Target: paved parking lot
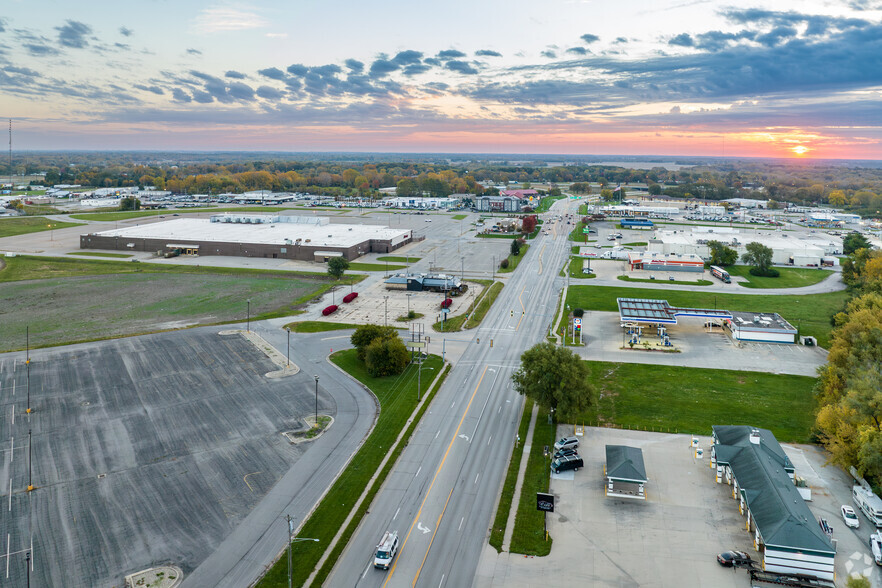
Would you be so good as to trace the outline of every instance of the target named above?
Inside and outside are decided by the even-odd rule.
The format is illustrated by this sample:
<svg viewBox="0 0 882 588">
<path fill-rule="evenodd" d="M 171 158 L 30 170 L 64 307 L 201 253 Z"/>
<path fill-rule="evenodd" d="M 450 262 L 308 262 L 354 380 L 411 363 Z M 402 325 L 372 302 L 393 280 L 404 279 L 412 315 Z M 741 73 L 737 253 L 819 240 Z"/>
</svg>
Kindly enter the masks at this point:
<svg viewBox="0 0 882 588">
<path fill-rule="evenodd" d="M 474 585 L 522 588 L 555 585 L 694 587 L 744 587 L 750 585 L 745 571 L 719 567 L 714 556 L 728 549 L 743 550 L 758 558 L 729 486 L 716 484 L 708 459 L 711 438 L 700 437 L 704 458 L 695 459 L 689 446 L 690 436 L 586 427 L 580 451 L 586 464 L 583 470 L 553 477 L 550 490 L 555 496 L 555 512 L 548 515 L 548 530 L 554 542 L 550 556 L 535 559 L 507 553 L 497 554 L 493 547 L 485 546 Z M 824 454 L 813 446 L 783 446 L 795 465 L 797 474 L 806 478 L 813 491 L 812 512 L 829 520 L 839 542 L 836 564 L 838 585 L 844 585 L 848 573 L 867 573 L 875 586 L 879 586 L 879 572 L 870 559 L 865 536 L 869 536 L 869 523 L 864 517 L 859 531 L 846 530 L 838 515 L 840 503 L 850 495 L 850 480 L 840 469 L 824 465 Z M 622 444 L 642 448 L 647 474 L 646 501 L 605 497 L 603 472 L 606 444 Z M 559 435 L 573 434 L 572 426 L 560 426 Z"/>
</svg>

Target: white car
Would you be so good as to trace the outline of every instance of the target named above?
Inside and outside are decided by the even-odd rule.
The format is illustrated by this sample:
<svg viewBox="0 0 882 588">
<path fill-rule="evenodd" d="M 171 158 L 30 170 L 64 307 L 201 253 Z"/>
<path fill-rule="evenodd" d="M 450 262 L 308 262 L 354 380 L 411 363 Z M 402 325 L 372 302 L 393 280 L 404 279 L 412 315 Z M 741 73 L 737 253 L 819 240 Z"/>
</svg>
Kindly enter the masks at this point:
<svg viewBox="0 0 882 588">
<path fill-rule="evenodd" d="M 875 561 L 877 565 L 882 565 L 882 532 L 878 531 L 870 535 L 869 543 Z"/>
<path fill-rule="evenodd" d="M 562 438 L 555 443 L 554 446 L 555 452 L 565 448 L 569 448 L 576 449 L 579 445 L 579 441 L 578 437 L 572 436 Z"/>
<path fill-rule="evenodd" d="M 851 506 L 845 505 L 841 505 L 841 511 L 842 517 L 847 527 L 855 528 L 859 528 L 860 524 L 859 519 L 854 510 Z"/>
</svg>

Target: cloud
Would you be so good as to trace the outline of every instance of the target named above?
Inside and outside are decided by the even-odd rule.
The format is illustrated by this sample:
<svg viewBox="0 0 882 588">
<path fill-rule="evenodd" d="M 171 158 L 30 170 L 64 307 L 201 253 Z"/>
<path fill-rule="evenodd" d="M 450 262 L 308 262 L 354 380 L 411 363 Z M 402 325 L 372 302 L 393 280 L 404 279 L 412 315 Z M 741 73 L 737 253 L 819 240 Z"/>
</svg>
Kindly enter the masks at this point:
<svg viewBox="0 0 882 588">
<path fill-rule="evenodd" d="M 614 40 L 614 44 L 625 44 L 629 42 L 627 38 L 623 37 L 618 37 Z"/>
<path fill-rule="evenodd" d="M 596 42 L 600 40 L 599 36 L 592 34 L 584 34 L 579 37 L 583 42 L 587 44 L 591 44 Z"/>
<path fill-rule="evenodd" d="M 347 68 L 351 71 L 355 73 L 361 73 L 364 69 L 364 63 L 358 60 L 350 58 L 350 59 L 345 60 L 345 64 Z"/>
<path fill-rule="evenodd" d="M 441 60 L 449 60 L 458 59 L 466 57 L 466 54 L 460 51 L 456 50 L 444 50 L 437 53 L 437 58 Z"/>
<path fill-rule="evenodd" d="M 236 100 L 243 101 L 253 101 L 255 92 L 251 87 L 241 82 L 232 82 L 228 84 L 227 91 L 229 96 Z"/>
<path fill-rule="evenodd" d="M 402 74 L 406 76 L 412 76 L 427 72 L 432 68 L 428 65 L 422 64 L 416 64 L 412 65 L 408 65 L 402 70 Z"/>
<path fill-rule="evenodd" d="M 245 79 L 246 75 L 240 72 L 233 70 L 229 70 L 225 72 L 225 77 L 233 79 Z"/>
<path fill-rule="evenodd" d="M 76 48 L 85 48 L 88 44 L 87 36 L 92 34 L 92 28 L 81 22 L 71 20 L 67 20 L 65 25 L 55 28 L 58 32 L 58 40 L 59 44 L 65 47 Z"/>
<path fill-rule="evenodd" d="M 116 42 L 117 43 L 114 43 L 113 47 L 121 51 L 127 51 L 131 50 L 131 46 L 128 44 Z"/>
<path fill-rule="evenodd" d="M 174 101 L 181 103 L 188 103 L 192 101 L 192 97 L 181 89 L 179 88 L 174 88 L 172 91 L 172 96 Z"/>
<path fill-rule="evenodd" d="M 271 32 L 267 32 L 269 33 L 265 33 L 265 36 L 269 38 L 287 38 L 289 34 L 282 32 L 283 33 Z"/>
<path fill-rule="evenodd" d="M 588 50 L 582 47 L 574 47 L 566 49 L 566 53 L 569 53 L 579 55 L 584 55 L 588 54 Z"/>
<path fill-rule="evenodd" d="M 124 26 L 123 26 L 118 29 L 119 33 L 126 37 L 128 37 L 132 35 L 134 31 Z"/>
<path fill-rule="evenodd" d="M 276 101 L 280 99 L 284 96 L 284 93 L 276 89 L 269 86 L 259 86 L 256 91 L 257 96 L 269 100 Z"/>
<path fill-rule="evenodd" d="M 292 75 L 296 76 L 301 77 L 305 76 L 308 72 L 309 68 L 301 64 L 292 64 L 287 67 L 287 72 Z"/>
<path fill-rule="evenodd" d="M 159 95 L 164 95 L 163 89 L 158 86 L 154 85 L 150 86 L 146 86 L 141 84 L 135 84 L 134 87 L 139 89 Z"/>
<path fill-rule="evenodd" d="M 186 48 L 186 53 L 190 55 L 202 55 L 202 51 L 199 50 L 194 48 L 188 48 L 187 50 Z"/>
<path fill-rule="evenodd" d="M 264 69 L 258 70 L 258 74 L 271 79 L 280 80 L 285 80 L 285 73 L 279 69 L 275 67 L 271 67 Z"/>
<path fill-rule="evenodd" d="M 478 73 L 478 70 L 465 61 L 454 60 L 448 61 L 445 65 L 445 69 L 459 73 L 472 75 Z"/>
<path fill-rule="evenodd" d="M 195 102 L 205 104 L 212 103 L 214 99 L 210 93 L 203 91 L 194 89 L 192 92 L 192 97 Z"/>
<path fill-rule="evenodd" d="M 490 50 L 479 50 L 475 52 L 475 56 L 480 57 L 502 57 L 502 54 L 496 51 Z"/>
<path fill-rule="evenodd" d="M 7 23 L 5 19 L 1 18 L 0 19 L 0 33 L 2 33 L 6 31 L 6 25 Z"/>
<path fill-rule="evenodd" d="M 194 21 L 194 27 L 197 32 L 205 34 L 245 30 L 265 27 L 269 24 L 263 17 L 253 12 L 227 7 L 204 8 Z"/>
<path fill-rule="evenodd" d="M 61 52 L 57 49 L 46 44 L 36 43 L 24 43 L 22 46 L 33 56 L 38 56 L 36 57 L 45 56 L 56 55 Z"/>
<path fill-rule="evenodd" d="M 420 64 L 424 53 L 413 50 L 406 50 L 398 53 L 393 57 L 391 61 L 402 66 L 414 64 Z"/>
<path fill-rule="evenodd" d="M 692 37 L 687 33 L 681 33 L 670 39 L 668 42 L 669 45 L 685 47 L 693 47 L 695 43 Z"/>
<path fill-rule="evenodd" d="M 383 77 L 401 68 L 398 64 L 386 59 L 376 59 L 371 65 L 369 73 L 371 78 L 378 78 Z"/>
<path fill-rule="evenodd" d="M 539 54 L 543 57 L 550 59 L 555 59 L 557 58 L 557 54 L 555 51 L 551 50 L 544 50 Z"/>
<path fill-rule="evenodd" d="M 777 26 L 767 33 L 755 37 L 755 41 L 763 45 L 770 46 L 774 46 L 779 44 L 786 40 L 796 36 L 797 32 L 796 29 L 790 26 Z"/>
</svg>

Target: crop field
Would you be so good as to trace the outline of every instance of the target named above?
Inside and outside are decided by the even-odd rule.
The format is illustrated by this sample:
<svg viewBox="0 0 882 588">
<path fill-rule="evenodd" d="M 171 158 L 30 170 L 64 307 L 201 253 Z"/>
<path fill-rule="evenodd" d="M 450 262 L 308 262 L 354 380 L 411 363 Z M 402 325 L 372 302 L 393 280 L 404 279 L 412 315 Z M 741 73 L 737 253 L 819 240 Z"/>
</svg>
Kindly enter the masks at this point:
<svg viewBox="0 0 882 588">
<path fill-rule="evenodd" d="M 0 337 L 0 352 L 25 348 L 25 329 L 29 326 L 31 347 L 55 345 L 165 330 L 203 324 L 246 321 L 249 299 L 251 318 L 265 318 L 295 313 L 298 307 L 332 285 L 327 277 L 321 275 L 183 266 L 171 266 L 117 261 L 15 257 L 5 260 L 7 266 L 0 270 L 0 307 L 3 337 Z"/>
</svg>

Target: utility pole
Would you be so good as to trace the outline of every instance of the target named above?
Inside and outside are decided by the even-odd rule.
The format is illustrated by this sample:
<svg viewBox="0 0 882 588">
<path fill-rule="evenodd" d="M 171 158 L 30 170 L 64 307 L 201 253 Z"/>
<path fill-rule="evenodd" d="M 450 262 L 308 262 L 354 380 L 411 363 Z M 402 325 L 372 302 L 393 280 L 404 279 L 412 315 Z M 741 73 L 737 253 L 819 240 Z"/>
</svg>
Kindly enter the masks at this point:
<svg viewBox="0 0 882 588">
<path fill-rule="evenodd" d="M 292 545 L 293 523 L 293 518 L 288 514 L 286 514 L 286 519 L 288 526 L 288 588 L 292 588 Z"/>
<path fill-rule="evenodd" d="M 26 328 L 26 377 L 27 399 L 27 403 L 26 414 L 31 414 L 30 399 L 30 390 L 29 367 L 30 362 L 29 353 L 29 324 Z"/>
</svg>

